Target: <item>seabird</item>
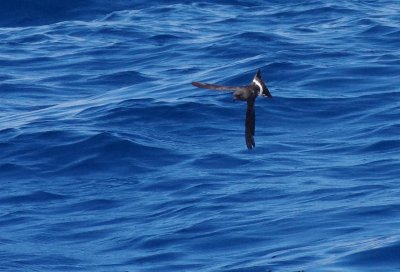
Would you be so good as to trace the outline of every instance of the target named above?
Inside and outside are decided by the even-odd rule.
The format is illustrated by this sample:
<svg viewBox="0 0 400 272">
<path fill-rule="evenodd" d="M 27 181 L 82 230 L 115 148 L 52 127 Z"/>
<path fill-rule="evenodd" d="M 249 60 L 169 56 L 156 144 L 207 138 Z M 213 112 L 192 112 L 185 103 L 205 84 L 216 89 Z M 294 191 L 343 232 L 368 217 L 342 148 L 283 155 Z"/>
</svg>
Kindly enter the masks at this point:
<svg viewBox="0 0 400 272">
<path fill-rule="evenodd" d="M 238 100 L 247 101 L 247 105 L 245 125 L 245 134 L 246 144 L 248 149 L 253 149 L 255 146 L 254 136 L 255 130 L 255 115 L 254 106 L 256 97 L 260 95 L 267 97 L 272 98 L 272 96 L 269 91 L 265 83 L 262 79 L 260 69 L 258 69 L 251 83 L 245 86 L 227 86 L 212 84 L 197 82 L 192 82 L 192 85 L 197 87 L 202 88 L 220 91 L 234 91 L 233 95 L 234 99 Z"/>
</svg>

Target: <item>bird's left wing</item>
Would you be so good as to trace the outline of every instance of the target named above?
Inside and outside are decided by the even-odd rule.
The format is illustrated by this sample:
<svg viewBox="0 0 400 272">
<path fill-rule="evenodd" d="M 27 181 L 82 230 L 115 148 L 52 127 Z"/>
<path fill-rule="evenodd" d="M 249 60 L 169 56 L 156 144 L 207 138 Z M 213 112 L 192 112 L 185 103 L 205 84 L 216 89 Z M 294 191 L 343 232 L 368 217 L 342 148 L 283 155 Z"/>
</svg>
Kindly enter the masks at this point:
<svg viewBox="0 0 400 272">
<path fill-rule="evenodd" d="M 243 89 L 245 87 L 231 86 L 227 86 L 212 84 L 197 82 L 192 82 L 192 85 L 196 87 L 207 89 L 222 91 L 235 91 Z"/>
</svg>

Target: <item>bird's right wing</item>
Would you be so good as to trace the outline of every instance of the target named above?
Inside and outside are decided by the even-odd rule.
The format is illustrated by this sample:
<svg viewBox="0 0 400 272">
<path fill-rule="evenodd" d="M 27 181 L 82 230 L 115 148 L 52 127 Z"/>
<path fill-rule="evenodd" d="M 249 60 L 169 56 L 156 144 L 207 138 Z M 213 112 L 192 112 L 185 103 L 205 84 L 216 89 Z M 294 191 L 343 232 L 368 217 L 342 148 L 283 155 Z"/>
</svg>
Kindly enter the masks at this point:
<svg viewBox="0 0 400 272">
<path fill-rule="evenodd" d="M 245 87 L 231 86 L 227 86 L 212 84 L 197 82 L 192 82 L 192 85 L 196 87 L 207 89 L 222 91 L 235 91 L 243 89 Z"/>
<path fill-rule="evenodd" d="M 254 133 L 255 135 L 255 117 L 254 104 L 254 100 L 249 99 L 247 102 L 246 118 L 245 125 L 245 134 L 246 144 L 248 149 L 253 149 L 255 146 Z"/>
</svg>

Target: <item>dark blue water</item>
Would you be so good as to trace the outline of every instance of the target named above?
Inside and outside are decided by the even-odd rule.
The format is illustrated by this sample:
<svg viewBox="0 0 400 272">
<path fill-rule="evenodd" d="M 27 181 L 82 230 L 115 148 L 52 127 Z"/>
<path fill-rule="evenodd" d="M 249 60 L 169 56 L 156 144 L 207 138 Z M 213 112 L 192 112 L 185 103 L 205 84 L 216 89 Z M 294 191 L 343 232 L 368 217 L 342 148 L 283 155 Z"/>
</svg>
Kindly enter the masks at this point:
<svg viewBox="0 0 400 272">
<path fill-rule="evenodd" d="M 0 16 L 0 271 L 220 271 L 224 272 L 309 271 L 400 271 L 400 2 L 396 0 L 312 1 L 222 1 L 217 4 L 207 1 L 35 1 L 2 1 Z M 246 149 L 244 137 L 245 102 L 233 102 L 232 95 L 194 88 L 190 82 L 199 81 L 244 85 L 249 82 L 259 67 L 274 99 L 258 98 L 256 104 L 256 147 L 252 152 Z"/>
</svg>

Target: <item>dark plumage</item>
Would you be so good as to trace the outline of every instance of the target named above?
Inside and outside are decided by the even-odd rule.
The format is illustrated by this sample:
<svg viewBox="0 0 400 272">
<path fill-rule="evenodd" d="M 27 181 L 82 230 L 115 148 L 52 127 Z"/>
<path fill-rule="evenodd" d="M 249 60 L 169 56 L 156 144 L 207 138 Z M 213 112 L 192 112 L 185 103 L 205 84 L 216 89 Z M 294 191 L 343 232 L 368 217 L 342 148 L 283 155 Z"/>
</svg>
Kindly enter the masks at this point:
<svg viewBox="0 0 400 272">
<path fill-rule="evenodd" d="M 193 85 L 200 88 L 222 91 L 234 91 L 233 95 L 234 99 L 238 100 L 247 101 L 247 105 L 245 127 L 245 134 L 246 144 L 248 149 L 253 149 L 255 146 L 254 136 L 255 132 L 255 114 L 254 107 L 256 96 L 260 95 L 272 98 L 272 96 L 269 91 L 265 83 L 262 79 L 260 70 L 258 70 L 252 81 L 249 85 L 243 86 L 226 86 L 196 82 L 192 82 L 192 86 Z"/>
</svg>

